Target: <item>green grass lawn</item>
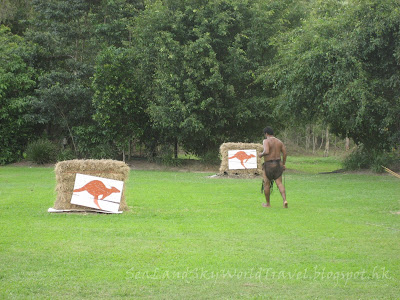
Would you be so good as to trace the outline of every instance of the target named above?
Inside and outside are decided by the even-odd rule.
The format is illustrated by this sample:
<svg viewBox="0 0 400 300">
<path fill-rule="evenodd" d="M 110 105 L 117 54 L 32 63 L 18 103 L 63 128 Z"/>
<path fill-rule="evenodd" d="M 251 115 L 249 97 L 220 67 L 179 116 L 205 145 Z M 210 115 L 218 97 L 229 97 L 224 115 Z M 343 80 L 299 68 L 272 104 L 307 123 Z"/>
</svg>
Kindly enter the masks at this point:
<svg viewBox="0 0 400 300">
<path fill-rule="evenodd" d="M 337 170 L 342 169 L 342 165 L 340 159 L 336 157 L 322 157 L 288 156 L 286 166 L 289 171 L 292 170 L 297 172 L 306 173 L 313 173 L 313 174 L 325 172 L 331 172 Z"/>
<path fill-rule="evenodd" d="M 390 176 L 358 174 L 316 174 L 337 169 L 335 160 L 292 159 L 287 164 L 289 170 L 285 176 L 289 209 L 283 209 L 278 189 L 272 193 L 271 209 L 261 207 L 264 198 L 260 191 L 261 179 L 234 179 L 208 178 L 206 173 L 165 172 L 155 171 L 131 171 L 126 192 L 127 201 L 132 210 L 121 215 L 81 214 L 48 214 L 47 210 L 55 201 L 55 175 L 52 168 L 0 167 L 0 299 L 97 299 L 101 298 L 190 299 L 311 299 L 398 299 L 400 292 L 400 214 L 400 180 Z"/>
</svg>

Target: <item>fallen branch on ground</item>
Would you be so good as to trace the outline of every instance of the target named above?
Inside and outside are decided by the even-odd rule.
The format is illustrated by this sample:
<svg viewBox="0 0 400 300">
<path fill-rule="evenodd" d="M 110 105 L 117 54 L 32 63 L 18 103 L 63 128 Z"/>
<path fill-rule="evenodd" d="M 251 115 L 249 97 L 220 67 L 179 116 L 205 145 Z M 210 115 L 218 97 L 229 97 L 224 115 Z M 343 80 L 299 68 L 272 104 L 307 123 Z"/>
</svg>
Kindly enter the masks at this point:
<svg viewBox="0 0 400 300">
<path fill-rule="evenodd" d="M 400 179 L 400 174 L 396 173 L 393 171 L 383 166 L 382 167 L 383 169 L 390 174 Z"/>
</svg>

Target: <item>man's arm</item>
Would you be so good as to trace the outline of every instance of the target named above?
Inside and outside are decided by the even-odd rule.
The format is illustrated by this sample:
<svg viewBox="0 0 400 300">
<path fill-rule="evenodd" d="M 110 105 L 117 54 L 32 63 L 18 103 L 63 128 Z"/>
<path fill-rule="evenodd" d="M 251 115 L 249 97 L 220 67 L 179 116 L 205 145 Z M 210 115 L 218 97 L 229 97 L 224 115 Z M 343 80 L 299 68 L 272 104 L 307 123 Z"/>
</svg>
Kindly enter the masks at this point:
<svg viewBox="0 0 400 300">
<path fill-rule="evenodd" d="M 263 145 L 264 149 L 262 153 L 260 154 L 259 155 L 260 158 L 269 154 L 269 145 L 267 139 L 264 139 L 263 141 Z"/>
</svg>

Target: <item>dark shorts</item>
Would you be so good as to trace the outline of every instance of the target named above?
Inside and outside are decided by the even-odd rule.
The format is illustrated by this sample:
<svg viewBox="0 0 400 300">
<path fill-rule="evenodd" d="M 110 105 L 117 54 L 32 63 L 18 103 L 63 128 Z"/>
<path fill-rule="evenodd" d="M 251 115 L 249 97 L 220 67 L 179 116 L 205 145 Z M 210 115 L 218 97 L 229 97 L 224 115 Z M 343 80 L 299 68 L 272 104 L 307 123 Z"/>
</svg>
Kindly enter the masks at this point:
<svg viewBox="0 0 400 300">
<path fill-rule="evenodd" d="M 263 168 L 265 173 L 267 177 L 270 181 L 275 180 L 282 176 L 283 172 L 283 166 L 281 165 L 281 161 L 279 158 L 278 160 L 274 160 L 268 161 L 263 163 Z"/>
</svg>

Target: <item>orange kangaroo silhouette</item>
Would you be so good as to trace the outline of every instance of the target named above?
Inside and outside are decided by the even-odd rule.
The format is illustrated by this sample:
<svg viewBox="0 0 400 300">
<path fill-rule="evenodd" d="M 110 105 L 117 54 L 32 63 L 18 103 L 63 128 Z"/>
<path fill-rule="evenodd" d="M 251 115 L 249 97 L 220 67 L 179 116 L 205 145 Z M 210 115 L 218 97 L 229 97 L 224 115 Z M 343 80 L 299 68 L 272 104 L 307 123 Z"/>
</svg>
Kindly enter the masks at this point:
<svg viewBox="0 0 400 300">
<path fill-rule="evenodd" d="M 101 194 L 103 197 L 99 200 L 103 200 L 111 194 L 113 193 L 117 193 L 121 192 L 116 188 L 112 186 L 109 190 L 102 182 L 98 180 L 93 180 L 82 187 L 78 189 L 73 190 L 73 192 L 79 192 L 86 191 L 93 196 L 94 196 L 94 202 L 96 206 L 100 209 L 101 209 L 98 202 L 98 198 Z"/>
<path fill-rule="evenodd" d="M 251 158 L 256 156 L 252 154 L 249 155 L 247 154 L 243 151 L 238 151 L 234 156 L 227 158 L 230 159 L 236 158 L 240 160 L 242 166 L 246 169 L 247 169 L 243 162 L 245 159 L 245 163 L 247 163 L 247 161 Z"/>
</svg>

